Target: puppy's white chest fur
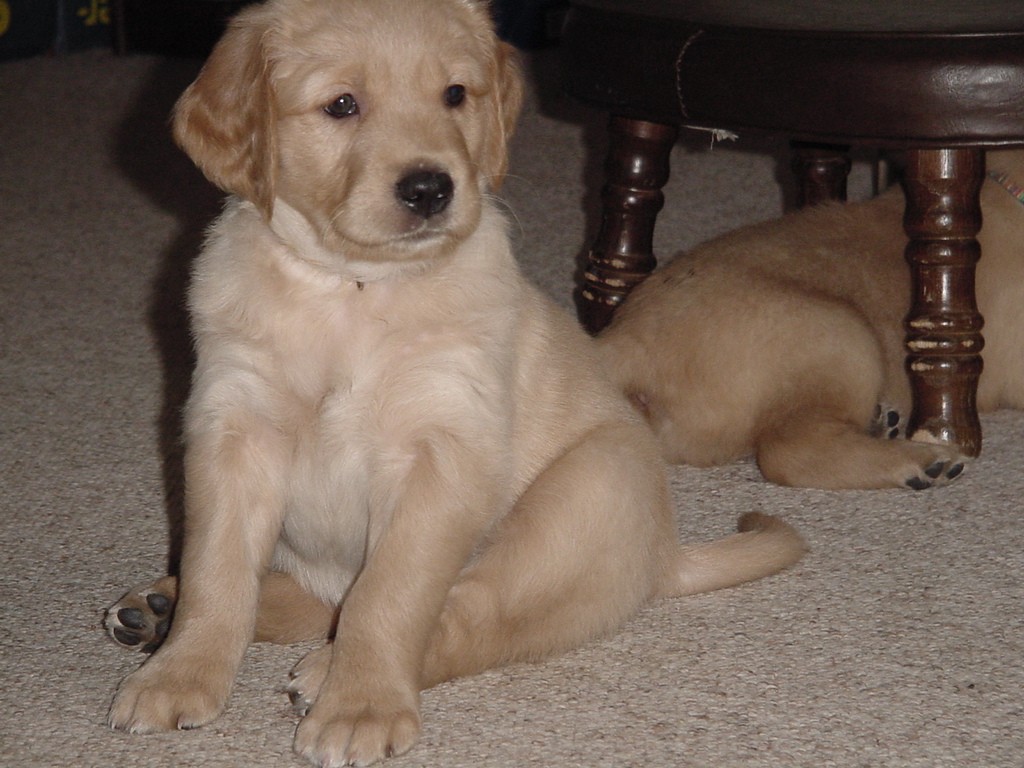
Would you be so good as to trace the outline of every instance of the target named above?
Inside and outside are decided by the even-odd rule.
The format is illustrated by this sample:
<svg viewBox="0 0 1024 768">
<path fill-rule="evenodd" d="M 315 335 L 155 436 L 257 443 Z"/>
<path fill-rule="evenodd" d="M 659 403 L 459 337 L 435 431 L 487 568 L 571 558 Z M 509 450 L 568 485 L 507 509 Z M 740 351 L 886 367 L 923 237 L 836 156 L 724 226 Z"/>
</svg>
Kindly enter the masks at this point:
<svg viewBox="0 0 1024 768">
<path fill-rule="evenodd" d="M 325 601 L 340 602 L 393 511 L 409 473 L 424 447 L 440 435 L 477 444 L 485 455 L 508 456 L 513 408 L 509 384 L 513 377 L 506 318 L 498 317 L 484 305 L 439 313 L 435 307 L 451 305 L 452 296 L 437 297 L 453 288 L 421 276 L 359 284 L 304 262 L 263 227 L 262 236 L 252 236 L 251 212 L 243 206 L 224 215 L 197 270 L 192 297 L 199 335 L 214 334 L 229 343 L 200 344 L 200 350 L 217 349 L 218 359 L 200 355 L 198 383 L 209 377 L 211 387 L 258 424 L 252 434 L 268 434 L 274 445 L 266 472 L 279 473 L 281 528 L 273 567 L 292 573 L 309 590 Z M 233 219 L 246 220 L 251 249 L 239 257 Z M 220 240 L 235 242 L 231 250 L 219 248 Z M 479 274 L 472 296 L 480 291 Z"/>
<path fill-rule="evenodd" d="M 312 592 L 325 601 L 337 603 L 342 598 L 364 561 L 370 537 L 370 515 L 373 480 L 385 448 L 359 439 L 364 428 L 358 418 L 359 404 L 350 397 L 341 396 L 324 407 L 320 417 L 299 428 L 294 436 L 294 447 L 287 471 L 283 521 L 274 559 L 274 568 L 292 573 Z"/>
</svg>

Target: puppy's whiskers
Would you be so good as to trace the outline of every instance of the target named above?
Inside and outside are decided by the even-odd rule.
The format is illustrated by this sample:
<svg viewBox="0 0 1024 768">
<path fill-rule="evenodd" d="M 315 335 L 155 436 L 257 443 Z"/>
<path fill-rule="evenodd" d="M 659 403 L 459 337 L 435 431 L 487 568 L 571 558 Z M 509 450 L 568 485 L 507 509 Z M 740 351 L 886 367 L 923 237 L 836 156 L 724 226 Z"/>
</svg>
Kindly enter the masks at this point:
<svg viewBox="0 0 1024 768">
<path fill-rule="evenodd" d="M 515 223 L 516 234 L 521 236 L 525 233 L 525 228 L 519 216 L 511 205 L 499 195 L 492 193 L 487 193 L 483 196 L 497 207 L 505 211 L 510 219 Z"/>
<path fill-rule="evenodd" d="M 342 239 L 347 241 L 348 237 L 337 226 L 338 221 L 347 211 L 344 205 L 339 205 L 332 213 L 328 220 L 326 231 L 332 231 L 339 235 Z"/>
</svg>

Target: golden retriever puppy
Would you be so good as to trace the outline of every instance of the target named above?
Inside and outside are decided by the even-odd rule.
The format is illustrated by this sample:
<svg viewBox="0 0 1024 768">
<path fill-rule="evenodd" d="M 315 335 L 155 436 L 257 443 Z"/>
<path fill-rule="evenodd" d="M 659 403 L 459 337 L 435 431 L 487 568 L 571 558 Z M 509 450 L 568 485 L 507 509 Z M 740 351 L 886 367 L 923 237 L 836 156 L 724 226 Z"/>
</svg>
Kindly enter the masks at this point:
<svg viewBox="0 0 1024 768">
<path fill-rule="evenodd" d="M 334 637 L 295 668 L 291 689 L 303 716 L 295 736 L 295 750 L 319 766 L 363 765 L 409 750 L 420 732 L 419 691 L 438 682 L 513 661 L 538 659 L 614 629 L 651 597 L 697 593 L 765 576 L 792 564 L 805 550 L 797 533 L 774 517 L 747 515 L 739 534 L 686 550 L 677 543 L 662 461 L 652 434 L 602 370 L 592 341 L 518 272 L 493 195 L 506 167 L 506 142 L 518 113 L 522 85 L 510 49 L 495 39 L 486 6 L 471 0 L 272 0 L 240 14 L 175 109 L 175 137 L 210 179 L 233 195 L 198 259 L 190 294 L 198 361 L 186 417 L 186 525 L 180 576 L 131 592 L 107 614 L 110 632 L 124 644 L 155 645 L 177 599 L 166 640 L 120 687 L 108 715 L 112 726 L 136 732 L 195 727 L 213 720 L 225 706 L 246 645 L 255 638 L 282 641 Z"/>
<path fill-rule="evenodd" d="M 952 446 L 890 438 L 909 411 L 912 397 L 904 368 L 903 321 L 910 309 L 910 274 L 904 259 L 903 195 L 895 188 L 865 203 L 822 205 L 729 233 L 680 256 L 637 287 L 620 309 L 598 342 L 614 379 L 646 415 L 669 462 L 708 466 L 754 454 L 764 477 L 779 484 L 827 488 L 925 487 L 950 481 L 962 471 L 965 460 Z M 977 300 L 985 321 L 984 371 L 977 396 L 980 410 L 1024 406 L 1024 206 L 1002 186 L 989 178 L 982 189 L 983 227 L 979 236 L 983 254 L 977 270 Z M 1024 184 L 1024 152 L 991 152 L 987 162 L 994 172 Z"/>
</svg>

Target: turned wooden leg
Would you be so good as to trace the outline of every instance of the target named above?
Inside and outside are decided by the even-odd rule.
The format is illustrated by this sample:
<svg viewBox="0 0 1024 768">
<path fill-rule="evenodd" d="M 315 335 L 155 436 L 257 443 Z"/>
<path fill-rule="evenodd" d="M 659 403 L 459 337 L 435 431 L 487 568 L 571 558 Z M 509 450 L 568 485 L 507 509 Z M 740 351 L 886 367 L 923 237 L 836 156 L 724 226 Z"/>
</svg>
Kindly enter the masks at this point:
<svg viewBox="0 0 1024 768">
<path fill-rule="evenodd" d="M 847 201 L 847 180 L 852 165 L 847 147 L 799 142 L 792 142 L 793 155 L 791 165 L 798 182 L 798 206 L 807 207 L 827 201 Z"/>
<path fill-rule="evenodd" d="M 908 371 L 913 389 L 914 403 L 908 434 L 914 439 L 957 444 L 966 455 L 977 456 L 981 448 L 981 430 L 976 408 L 977 383 L 982 370 L 982 321 L 975 299 L 975 266 L 981 250 L 976 238 L 981 225 L 979 193 L 984 174 L 984 152 L 976 149 L 909 150 L 904 181 L 907 200 L 904 224 L 910 240 L 905 253 L 911 269 L 913 291 L 911 310 L 907 321 Z"/>
<path fill-rule="evenodd" d="M 599 230 L 584 270 L 577 298 L 580 321 L 589 332 L 596 333 L 610 321 L 615 310 L 633 288 L 653 270 L 656 264 L 652 247 L 655 219 L 665 200 L 661 190 L 669 176 L 670 153 L 678 134 L 678 127 L 612 116 L 609 124 L 610 142 L 605 168 L 606 182 L 602 192 L 603 213 Z"/>
</svg>

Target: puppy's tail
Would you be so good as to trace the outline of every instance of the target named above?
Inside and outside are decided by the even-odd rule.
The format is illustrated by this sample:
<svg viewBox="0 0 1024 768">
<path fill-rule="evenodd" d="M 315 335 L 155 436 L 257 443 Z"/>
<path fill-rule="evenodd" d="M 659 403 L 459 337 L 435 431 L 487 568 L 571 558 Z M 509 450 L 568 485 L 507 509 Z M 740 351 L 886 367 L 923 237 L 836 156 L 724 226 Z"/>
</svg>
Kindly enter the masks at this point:
<svg viewBox="0 0 1024 768">
<path fill-rule="evenodd" d="M 662 596 L 685 596 L 726 588 L 772 575 L 796 563 L 808 549 L 802 538 L 794 528 L 780 518 L 760 513 L 747 513 L 740 518 L 737 533 L 714 542 L 681 548 L 675 567 L 666 575 Z"/>
</svg>

